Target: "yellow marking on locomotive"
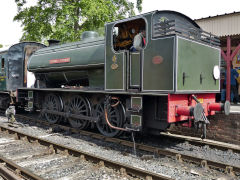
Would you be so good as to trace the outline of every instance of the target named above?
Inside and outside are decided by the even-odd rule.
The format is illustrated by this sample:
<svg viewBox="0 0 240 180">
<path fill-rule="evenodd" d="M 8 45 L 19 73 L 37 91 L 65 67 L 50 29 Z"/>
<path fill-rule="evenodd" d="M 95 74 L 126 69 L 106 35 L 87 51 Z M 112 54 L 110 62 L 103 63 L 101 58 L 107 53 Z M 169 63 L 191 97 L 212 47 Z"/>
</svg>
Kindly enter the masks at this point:
<svg viewBox="0 0 240 180">
<path fill-rule="evenodd" d="M 200 98 L 198 99 L 200 103 L 203 103 L 203 98 Z"/>
<path fill-rule="evenodd" d="M 6 76 L 0 76 L 0 81 L 4 81 L 6 78 Z"/>
<path fill-rule="evenodd" d="M 118 68 L 117 59 L 116 55 L 115 54 L 112 58 L 113 64 L 111 65 L 111 69 L 116 70 Z"/>
<path fill-rule="evenodd" d="M 117 59 L 116 55 L 115 54 L 112 58 L 112 60 L 115 64 L 117 60 Z"/>
</svg>

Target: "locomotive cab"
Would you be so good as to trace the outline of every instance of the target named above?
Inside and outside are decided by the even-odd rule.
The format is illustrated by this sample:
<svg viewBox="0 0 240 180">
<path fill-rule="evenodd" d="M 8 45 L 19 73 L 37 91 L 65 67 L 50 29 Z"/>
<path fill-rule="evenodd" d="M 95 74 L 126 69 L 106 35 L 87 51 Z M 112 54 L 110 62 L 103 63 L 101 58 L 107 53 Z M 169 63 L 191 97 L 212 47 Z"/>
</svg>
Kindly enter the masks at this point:
<svg viewBox="0 0 240 180">
<path fill-rule="evenodd" d="M 170 11 L 155 11 L 132 18 L 111 23 L 106 25 L 106 47 L 105 70 L 105 90 L 110 92 L 115 91 L 132 93 L 130 92 L 138 93 L 138 95 L 131 95 L 131 103 L 140 98 L 141 103 L 137 105 L 141 110 L 137 114 L 132 103 L 125 109 L 130 109 L 131 123 L 134 117 L 136 123 L 143 125 L 148 132 L 158 132 L 165 129 L 172 123 L 178 123 L 189 122 L 194 119 L 202 120 L 207 123 L 204 119 L 209 115 L 214 115 L 216 110 L 220 111 L 225 109 L 227 115 L 229 111 L 229 105 L 217 104 L 215 102 L 215 94 L 220 91 L 218 70 L 220 66 L 220 42 L 218 37 L 204 31 L 191 19 L 181 13 Z M 134 36 L 139 33 L 139 29 L 144 29 L 146 34 L 143 47 L 135 51 L 130 51 L 134 44 Z M 218 107 L 213 109 L 211 104 L 214 104 Z"/>
<path fill-rule="evenodd" d="M 35 78 L 34 74 L 28 71 L 27 66 L 28 60 L 31 55 L 37 50 L 45 46 L 39 43 L 31 42 L 23 42 L 14 45 L 9 48 L 7 58 L 7 67 L 8 65 L 7 74 L 7 90 L 10 91 L 15 91 L 18 89 L 16 88 L 25 87 L 29 87 L 33 86 L 35 82 Z"/>
<path fill-rule="evenodd" d="M 125 22 L 121 22 L 114 24 L 113 29 L 113 36 L 111 45 L 112 49 L 112 54 L 111 52 L 107 53 L 107 58 L 111 58 L 112 62 L 111 67 L 109 74 L 114 74 L 114 77 L 106 76 L 107 85 L 111 84 L 114 86 L 115 84 L 111 82 L 119 75 L 118 68 L 122 69 L 123 73 L 129 73 L 125 77 L 130 76 L 122 81 L 122 87 L 120 83 L 118 88 L 135 89 L 140 90 L 141 68 L 141 63 L 143 55 L 143 49 L 147 46 L 146 31 L 146 20 L 143 18 L 137 18 L 135 19 L 129 20 Z M 124 61 L 126 61 L 126 69 L 124 70 Z M 123 62 L 117 58 L 122 56 Z M 118 63 L 123 63 L 122 66 Z"/>
<path fill-rule="evenodd" d="M 8 106 L 12 97 L 12 102 L 10 103 L 15 103 L 16 92 L 18 88 L 25 87 L 30 87 L 34 85 L 35 81 L 35 75 L 27 70 L 27 65 L 29 57 L 33 54 L 36 50 L 45 46 L 41 44 L 33 42 L 23 42 L 13 45 L 8 49 L 6 51 L 0 52 L 1 67 L 0 86 L 0 108 L 5 110 Z"/>
</svg>

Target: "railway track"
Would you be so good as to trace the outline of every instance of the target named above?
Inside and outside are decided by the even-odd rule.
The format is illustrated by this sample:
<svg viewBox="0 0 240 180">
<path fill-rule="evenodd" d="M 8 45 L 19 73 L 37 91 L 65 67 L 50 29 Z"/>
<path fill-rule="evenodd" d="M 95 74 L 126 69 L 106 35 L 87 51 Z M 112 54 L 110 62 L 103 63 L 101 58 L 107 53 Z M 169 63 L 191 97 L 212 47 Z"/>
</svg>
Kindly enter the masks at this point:
<svg viewBox="0 0 240 180">
<path fill-rule="evenodd" d="M 191 144 L 199 146 L 207 146 L 220 150 L 227 151 L 231 151 L 240 154 L 240 147 L 236 145 L 229 144 L 210 140 L 206 139 L 203 139 L 195 137 L 186 136 L 175 134 L 162 132 L 160 135 L 163 136 L 173 139 L 177 140 L 186 141 L 190 144 Z M 133 144 L 128 141 L 119 139 L 117 138 L 109 138 L 97 133 L 91 132 L 70 127 L 58 124 L 51 124 L 46 121 L 35 118 L 30 117 L 28 116 L 17 114 L 16 117 L 27 121 L 30 121 L 46 125 L 50 127 L 63 129 L 63 130 L 88 136 L 98 139 L 102 139 L 108 142 L 116 142 L 131 147 L 133 147 Z M 142 144 L 137 144 L 140 145 Z"/>
<path fill-rule="evenodd" d="M 176 152 L 156 147 L 136 143 L 135 146 L 138 150 L 140 150 L 148 152 L 153 153 L 156 155 L 162 155 L 174 158 L 180 162 L 185 161 L 185 162 L 189 162 L 197 164 L 205 168 L 220 169 L 228 174 L 232 175 L 237 174 L 239 177 L 240 173 L 240 167 L 236 166 L 231 166 L 231 165 L 197 157 L 179 153 L 180 152 Z M 58 128 L 75 133 L 77 133 L 97 139 L 108 142 L 115 143 L 132 148 L 134 147 L 134 143 L 130 141 L 124 140 L 117 138 L 109 138 L 99 134 L 92 132 L 77 129 L 57 124 L 49 124 L 48 122 L 27 116 L 18 114 L 16 117 L 21 119 L 46 125 L 46 126 L 50 126 L 53 128 Z M 186 137 L 181 136 L 180 139 L 182 140 L 186 140 L 192 144 L 196 144 L 200 146 L 204 146 L 207 145 L 217 149 L 224 150 L 229 150 L 238 153 L 240 152 L 240 149 L 234 146 L 228 146 L 225 144 L 214 142 L 204 140 L 204 141 L 197 139 Z M 170 135 L 168 134 L 163 134 L 166 136 L 171 136 L 171 138 L 178 138 L 179 136 Z"/>
<path fill-rule="evenodd" d="M 0 168 L 0 176 L 4 179 L 10 180 L 9 179 L 13 180 L 26 179 L 32 179 L 39 180 L 43 179 L 30 171 L 18 165 L 12 161 L 8 159 L 3 157 L 4 156 L 0 156 L 0 163 L 1 161 Z"/>
<path fill-rule="evenodd" d="M 32 162 L 37 161 L 33 157 L 37 157 L 38 159 L 43 156 L 50 156 L 48 155 L 54 156 L 51 158 L 64 158 L 64 163 L 61 164 L 61 166 L 66 166 L 66 161 L 68 165 L 70 167 L 78 166 L 84 161 L 90 162 L 98 165 L 99 166 L 109 167 L 121 172 L 123 174 L 130 175 L 130 177 L 137 177 L 145 179 L 170 179 L 170 178 L 159 174 L 150 172 L 124 164 L 116 162 L 100 157 L 78 150 L 59 144 L 46 140 L 23 133 L 9 128 L 1 126 L 0 128 L 1 134 L 6 134 L 10 135 L 15 138 L 8 144 L 4 143 L 4 146 L 12 146 L 10 154 L 16 155 L 19 151 L 23 151 L 23 149 L 27 150 L 27 153 L 31 153 L 32 150 L 34 153 L 31 157 L 31 161 Z M 25 179 L 46 179 L 43 177 L 43 173 L 38 174 L 27 169 L 8 159 L 4 158 L 0 158 L 2 163 L 4 163 L 6 167 L 10 168 Z M 20 163 L 18 164 L 25 164 L 31 163 L 29 162 L 24 162 L 25 159 L 29 161 L 26 154 L 26 157 L 16 158 Z M 21 147 L 16 146 L 16 144 L 21 144 Z M 33 149 L 32 145 L 36 146 Z M 37 147 L 38 151 L 35 151 Z"/>
<path fill-rule="evenodd" d="M 202 139 L 197 137 L 193 137 L 187 136 L 176 134 L 162 132 L 160 135 L 173 139 L 177 140 L 186 141 L 190 144 L 198 146 L 209 146 L 209 147 L 224 151 L 231 151 L 240 154 L 240 146 L 231 144 L 223 143 L 224 142 L 219 142 L 207 139 Z"/>
</svg>

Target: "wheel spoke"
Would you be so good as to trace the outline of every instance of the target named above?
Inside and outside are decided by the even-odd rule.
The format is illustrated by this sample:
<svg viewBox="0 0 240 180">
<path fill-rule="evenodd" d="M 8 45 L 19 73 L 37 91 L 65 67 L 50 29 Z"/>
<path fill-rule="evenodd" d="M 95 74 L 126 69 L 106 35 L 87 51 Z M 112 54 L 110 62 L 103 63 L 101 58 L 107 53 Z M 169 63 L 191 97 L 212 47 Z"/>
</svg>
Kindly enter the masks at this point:
<svg viewBox="0 0 240 180">
<path fill-rule="evenodd" d="M 111 112 L 110 110 L 109 116 L 113 115 L 111 114 L 116 114 L 116 113 L 113 109 Z"/>
<path fill-rule="evenodd" d="M 117 119 L 111 119 L 111 123 L 114 123 L 116 125 L 118 121 Z"/>
<path fill-rule="evenodd" d="M 62 107 L 61 108 L 60 98 L 54 94 L 50 93 L 52 94 L 49 94 L 45 97 L 43 105 L 43 108 L 48 110 L 52 110 L 60 112 Z M 56 123 L 59 119 L 60 121 L 61 116 L 56 115 L 49 113 L 45 113 L 45 118 L 51 123 Z"/>
<path fill-rule="evenodd" d="M 88 100 L 78 95 L 77 95 L 73 97 L 72 97 L 69 102 L 69 107 L 68 112 L 72 114 L 83 115 L 88 116 L 90 114 L 90 110 L 87 103 Z M 69 123 L 70 121 L 71 126 L 81 129 L 83 129 L 87 127 L 89 123 L 88 121 L 80 119 L 73 118 L 69 118 Z"/>
<path fill-rule="evenodd" d="M 81 110 L 77 112 L 81 113 L 79 114 L 86 114 L 87 110 Z"/>
<path fill-rule="evenodd" d="M 84 104 L 80 106 L 79 109 L 81 109 L 87 105 Z"/>
</svg>

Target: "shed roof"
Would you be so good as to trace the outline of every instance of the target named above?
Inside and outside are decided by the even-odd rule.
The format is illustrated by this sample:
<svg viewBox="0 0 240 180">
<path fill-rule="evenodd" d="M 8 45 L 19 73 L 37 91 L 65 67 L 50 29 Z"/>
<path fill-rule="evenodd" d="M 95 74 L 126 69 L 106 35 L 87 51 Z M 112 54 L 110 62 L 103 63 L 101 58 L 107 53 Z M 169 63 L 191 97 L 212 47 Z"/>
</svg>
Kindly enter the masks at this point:
<svg viewBox="0 0 240 180">
<path fill-rule="evenodd" d="M 204 30 L 218 36 L 226 36 L 231 35 L 229 36 L 236 35 L 240 35 L 240 12 L 233 12 L 231 13 L 213 16 L 211 16 L 205 18 L 197 19 L 194 21 Z"/>
</svg>

